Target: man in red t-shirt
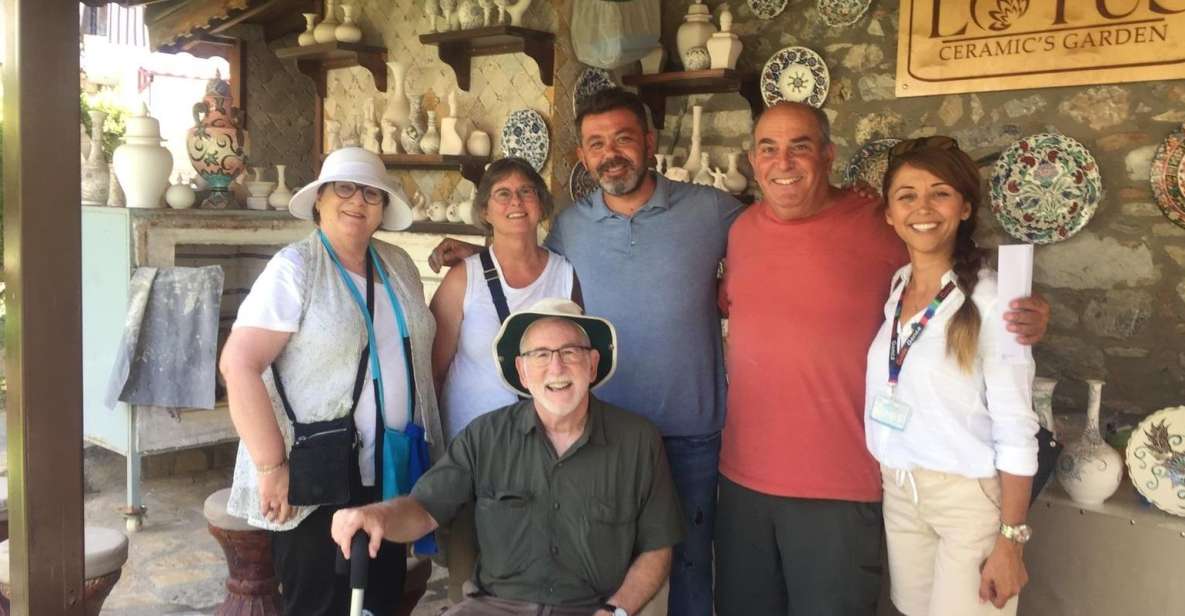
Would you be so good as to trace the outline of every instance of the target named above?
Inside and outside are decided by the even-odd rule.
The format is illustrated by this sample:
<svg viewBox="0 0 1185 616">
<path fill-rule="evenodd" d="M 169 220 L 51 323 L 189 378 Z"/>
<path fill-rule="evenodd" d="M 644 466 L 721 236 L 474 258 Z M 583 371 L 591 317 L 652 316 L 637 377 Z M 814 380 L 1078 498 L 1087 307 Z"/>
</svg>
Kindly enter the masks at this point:
<svg viewBox="0 0 1185 616">
<path fill-rule="evenodd" d="M 892 274 L 909 260 L 904 245 L 886 222 L 880 201 L 831 187 L 827 177 L 835 156 L 827 119 L 821 110 L 801 104 L 779 103 L 757 118 L 750 160 L 764 199 L 743 213 L 731 228 L 720 300 L 729 321 L 727 357 L 729 389 L 720 465 L 721 475 L 716 524 L 717 615 L 780 614 L 819 616 L 873 615 L 880 587 L 882 526 L 880 472 L 865 446 L 863 422 L 866 357 L 869 345 L 882 322 Z M 1049 314 L 1045 301 L 1031 297 L 1010 315 L 1022 342 L 1033 342 L 1042 335 Z"/>
</svg>

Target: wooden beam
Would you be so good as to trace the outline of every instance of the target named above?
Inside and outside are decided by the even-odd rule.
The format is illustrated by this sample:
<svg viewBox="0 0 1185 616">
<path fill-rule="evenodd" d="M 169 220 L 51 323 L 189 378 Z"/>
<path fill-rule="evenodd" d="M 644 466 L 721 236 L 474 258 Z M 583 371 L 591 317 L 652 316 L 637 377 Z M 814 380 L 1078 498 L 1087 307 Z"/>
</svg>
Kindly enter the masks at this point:
<svg viewBox="0 0 1185 616">
<path fill-rule="evenodd" d="M 78 89 L 79 32 L 76 3 L 35 0 L 4 0 L 6 59 L 3 67 L 4 139 L 3 148 L 5 267 L 7 282 L 7 414 L 10 536 L 10 576 L 13 613 L 51 616 L 82 616 L 83 560 L 81 317 L 81 234 Z"/>
</svg>

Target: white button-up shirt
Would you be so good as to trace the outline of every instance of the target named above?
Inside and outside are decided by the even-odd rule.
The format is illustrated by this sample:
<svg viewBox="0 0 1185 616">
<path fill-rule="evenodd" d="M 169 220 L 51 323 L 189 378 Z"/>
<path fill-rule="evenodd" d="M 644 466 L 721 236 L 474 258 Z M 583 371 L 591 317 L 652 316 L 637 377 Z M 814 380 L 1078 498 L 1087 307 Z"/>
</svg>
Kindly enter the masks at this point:
<svg viewBox="0 0 1185 616">
<path fill-rule="evenodd" d="M 1001 333 L 997 325 L 1007 307 L 997 297 L 996 272 L 986 269 L 980 271 L 980 279 L 971 297 L 982 316 L 978 350 L 972 371 L 964 371 L 946 350 L 946 327 L 966 298 L 957 288 L 944 300 L 907 353 L 895 391 L 895 399 L 909 405 L 912 412 L 903 430 L 896 430 L 870 418 L 877 394 L 888 394 L 890 327 L 898 326 L 894 318 L 897 303 L 911 275 L 911 265 L 904 266 L 894 275 L 891 292 L 884 308 L 885 320 L 869 350 L 867 361 L 865 416 L 866 442 L 871 454 L 883 465 L 898 470 L 926 469 L 977 478 L 993 477 L 997 470 L 1028 477 L 1037 472 L 1037 419 L 1032 406 L 1031 393 L 1035 367 L 1030 351 L 1021 359 L 1003 359 L 997 345 Z M 922 315 L 921 311 L 898 329 L 898 345 L 907 339 Z M 945 273 L 941 284 L 956 280 L 953 271 Z"/>
</svg>

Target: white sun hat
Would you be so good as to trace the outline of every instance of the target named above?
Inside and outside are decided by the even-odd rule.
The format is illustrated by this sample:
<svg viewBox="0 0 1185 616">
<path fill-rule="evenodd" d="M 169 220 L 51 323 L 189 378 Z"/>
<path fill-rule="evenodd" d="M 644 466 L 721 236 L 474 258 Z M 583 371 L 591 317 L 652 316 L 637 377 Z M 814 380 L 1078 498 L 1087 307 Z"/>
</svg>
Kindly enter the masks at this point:
<svg viewBox="0 0 1185 616">
<path fill-rule="evenodd" d="M 388 196 L 388 204 L 384 209 L 380 228 L 391 231 L 404 230 L 412 224 L 412 212 L 407 198 L 402 189 L 390 178 L 382 161 L 378 155 L 359 147 L 347 147 L 336 150 L 327 156 L 323 163 L 318 178 L 295 193 L 289 203 L 289 210 L 293 216 L 307 220 L 313 220 L 313 211 L 317 196 L 318 187 L 328 182 L 346 181 L 383 190 Z"/>
</svg>

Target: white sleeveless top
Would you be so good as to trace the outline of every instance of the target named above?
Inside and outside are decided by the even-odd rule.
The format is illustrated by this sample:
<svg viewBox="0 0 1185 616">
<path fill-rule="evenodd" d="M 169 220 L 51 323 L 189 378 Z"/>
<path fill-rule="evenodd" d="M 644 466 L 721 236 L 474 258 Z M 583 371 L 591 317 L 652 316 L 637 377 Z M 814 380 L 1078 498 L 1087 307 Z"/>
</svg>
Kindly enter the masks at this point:
<svg viewBox="0 0 1185 616">
<path fill-rule="evenodd" d="M 444 382 L 441 403 L 441 413 L 445 432 L 450 440 L 461 432 L 472 420 L 485 413 L 517 401 L 517 395 L 502 383 L 493 355 L 493 340 L 501 326 L 488 286 L 484 278 L 479 253 L 464 259 L 467 281 L 457 350 Z M 498 271 L 510 312 L 526 309 L 540 300 L 553 297 L 570 298 L 572 294 L 574 269 L 562 255 L 548 251 L 548 261 L 541 275 L 527 287 L 511 288 L 505 282 L 500 263 L 491 251 L 495 267 Z"/>
</svg>

